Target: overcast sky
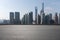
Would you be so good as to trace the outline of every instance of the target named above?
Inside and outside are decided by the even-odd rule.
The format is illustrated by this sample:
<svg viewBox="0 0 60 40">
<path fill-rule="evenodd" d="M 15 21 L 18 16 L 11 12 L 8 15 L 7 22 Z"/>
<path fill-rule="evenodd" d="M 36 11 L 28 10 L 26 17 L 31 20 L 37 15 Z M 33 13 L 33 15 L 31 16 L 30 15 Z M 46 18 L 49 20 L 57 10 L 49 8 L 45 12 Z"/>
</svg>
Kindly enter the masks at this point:
<svg viewBox="0 0 60 40">
<path fill-rule="evenodd" d="M 22 18 L 24 14 L 29 12 L 32 11 L 33 11 L 34 14 L 35 12 L 34 13 L 35 7 L 36 5 L 38 8 L 38 13 L 40 13 L 42 6 L 42 2 L 44 2 L 45 6 L 44 4 L 45 8 L 45 12 L 46 14 L 50 13 L 54 14 L 56 12 L 60 13 L 60 0 L 0 0 L 0 19 L 9 19 L 9 12 L 13 12 L 17 11 L 20 12 L 20 16 L 22 16 L 19 18 Z"/>
</svg>

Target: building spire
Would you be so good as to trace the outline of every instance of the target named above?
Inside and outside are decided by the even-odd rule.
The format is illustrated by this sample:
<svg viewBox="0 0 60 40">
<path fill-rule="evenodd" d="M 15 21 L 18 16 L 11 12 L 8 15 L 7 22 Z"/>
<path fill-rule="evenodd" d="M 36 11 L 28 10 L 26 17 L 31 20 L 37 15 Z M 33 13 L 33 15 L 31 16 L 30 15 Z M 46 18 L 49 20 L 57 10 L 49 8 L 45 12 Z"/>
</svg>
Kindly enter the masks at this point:
<svg viewBox="0 0 60 40">
<path fill-rule="evenodd" d="M 44 13 L 44 1 L 42 4 L 42 8 L 40 13 Z"/>
<path fill-rule="evenodd" d="M 42 12 L 44 12 L 44 1 L 42 4 Z"/>
</svg>

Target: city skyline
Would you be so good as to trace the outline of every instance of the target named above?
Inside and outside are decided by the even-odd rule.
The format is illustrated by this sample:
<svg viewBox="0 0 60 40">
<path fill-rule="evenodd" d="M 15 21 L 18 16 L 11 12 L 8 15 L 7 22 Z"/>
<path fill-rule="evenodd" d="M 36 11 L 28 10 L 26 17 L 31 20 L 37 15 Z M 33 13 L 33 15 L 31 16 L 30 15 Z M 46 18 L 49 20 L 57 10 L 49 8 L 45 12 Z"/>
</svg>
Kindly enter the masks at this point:
<svg viewBox="0 0 60 40">
<path fill-rule="evenodd" d="M 38 9 L 38 13 L 39 15 L 42 7 L 41 5 L 43 1 L 45 5 L 44 4 L 45 11 L 44 9 L 45 13 L 45 14 L 52 13 L 54 16 L 55 12 L 56 12 L 60 13 L 60 6 L 59 5 L 60 1 L 58 0 L 16 0 L 18 1 L 14 0 L 1 0 L 0 3 L 0 19 L 9 19 L 9 12 L 13 12 L 17 11 L 20 12 L 21 16 L 20 18 L 22 19 L 23 15 L 31 11 L 33 11 L 34 16 L 33 19 L 35 16 L 35 9 L 34 11 L 36 5 Z"/>
<path fill-rule="evenodd" d="M 10 20 L 4 20 L 3 23 L 0 24 L 20 24 L 18 25 L 24 24 L 22 25 L 26 24 L 26 25 L 30 24 L 34 25 L 32 24 L 40 24 L 38 25 L 42 24 L 43 26 L 43 24 L 47 25 L 50 24 L 48 25 L 60 24 L 60 14 L 58 15 L 57 11 L 54 16 L 54 20 L 53 17 L 52 13 L 46 15 L 44 9 L 44 3 L 42 3 L 42 8 L 40 12 L 40 14 L 38 14 L 38 9 L 39 8 L 35 7 L 35 21 L 33 17 L 34 16 L 33 13 L 33 11 L 31 11 L 28 13 L 23 15 L 22 21 L 20 18 L 20 12 L 10 12 Z"/>
</svg>

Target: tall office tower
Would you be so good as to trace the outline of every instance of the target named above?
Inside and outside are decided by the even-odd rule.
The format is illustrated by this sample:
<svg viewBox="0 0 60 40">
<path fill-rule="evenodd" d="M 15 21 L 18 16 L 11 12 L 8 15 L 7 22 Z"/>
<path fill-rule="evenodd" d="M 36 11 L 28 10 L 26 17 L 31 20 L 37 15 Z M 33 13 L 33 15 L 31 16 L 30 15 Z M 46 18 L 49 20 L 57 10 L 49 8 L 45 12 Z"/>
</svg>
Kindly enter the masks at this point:
<svg viewBox="0 0 60 40">
<path fill-rule="evenodd" d="M 44 8 L 44 3 L 42 3 L 42 9 L 40 13 L 41 19 L 41 24 L 44 24 L 45 17 Z"/>
<path fill-rule="evenodd" d="M 52 13 L 50 13 L 49 16 L 49 23 L 50 25 L 50 20 L 52 20 Z"/>
<path fill-rule="evenodd" d="M 14 12 L 10 12 L 10 24 L 14 24 Z"/>
<path fill-rule="evenodd" d="M 58 24 L 58 16 L 56 12 L 55 15 L 55 24 Z"/>
<path fill-rule="evenodd" d="M 59 25 L 60 23 L 60 13 L 59 15 Z"/>
<path fill-rule="evenodd" d="M 42 18 L 43 16 L 42 23 L 43 24 L 45 24 L 45 13 L 43 13 Z"/>
<path fill-rule="evenodd" d="M 37 16 L 38 12 L 38 11 L 36 6 L 35 8 L 35 24 L 38 24 L 38 17 L 37 19 L 38 15 Z"/>
<path fill-rule="evenodd" d="M 25 14 L 22 19 L 22 24 L 29 24 L 29 15 L 27 14 Z"/>
<path fill-rule="evenodd" d="M 19 12 L 15 12 L 15 24 L 20 24 L 20 13 Z"/>
<path fill-rule="evenodd" d="M 33 12 L 30 12 L 29 15 L 29 24 L 33 24 Z"/>
<path fill-rule="evenodd" d="M 52 17 L 52 13 L 49 14 L 49 18 L 51 21 Z"/>
<path fill-rule="evenodd" d="M 21 22 L 23 24 L 25 24 L 25 15 L 24 15 Z"/>
<path fill-rule="evenodd" d="M 41 21 L 41 17 L 38 13 L 38 23 L 39 25 Z"/>
<path fill-rule="evenodd" d="M 25 24 L 29 24 L 29 15 L 27 14 L 25 14 Z"/>
<path fill-rule="evenodd" d="M 45 18 L 45 24 L 49 24 L 49 15 L 46 15 Z"/>
</svg>

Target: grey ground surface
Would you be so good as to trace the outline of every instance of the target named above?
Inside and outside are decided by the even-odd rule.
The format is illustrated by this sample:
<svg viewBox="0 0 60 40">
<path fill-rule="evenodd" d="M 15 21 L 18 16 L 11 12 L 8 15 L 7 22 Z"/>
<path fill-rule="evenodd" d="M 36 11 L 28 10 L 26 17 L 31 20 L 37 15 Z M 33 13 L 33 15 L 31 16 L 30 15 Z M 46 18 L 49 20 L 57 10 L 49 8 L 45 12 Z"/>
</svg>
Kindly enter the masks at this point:
<svg viewBox="0 0 60 40">
<path fill-rule="evenodd" d="M 60 26 L 58 25 L 50 25 L 52 26 L 48 25 L 0 25 L 0 40 L 60 40 Z"/>
</svg>

